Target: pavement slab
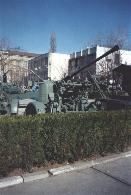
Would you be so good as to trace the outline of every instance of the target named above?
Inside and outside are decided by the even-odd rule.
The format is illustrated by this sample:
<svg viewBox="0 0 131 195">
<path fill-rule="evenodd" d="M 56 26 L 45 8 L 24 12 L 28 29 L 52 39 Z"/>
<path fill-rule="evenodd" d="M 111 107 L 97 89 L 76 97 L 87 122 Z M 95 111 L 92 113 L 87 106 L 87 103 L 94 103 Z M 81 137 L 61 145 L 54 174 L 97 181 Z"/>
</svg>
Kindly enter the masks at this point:
<svg viewBox="0 0 131 195">
<path fill-rule="evenodd" d="M 8 177 L 3 179 L 0 179 L 0 188 L 4 188 L 8 186 L 8 187 L 11 186 L 23 183 L 23 178 L 20 176 L 16 176 L 12 177 Z"/>
<path fill-rule="evenodd" d="M 47 171 L 39 171 L 37 172 L 25 174 L 21 177 L 23 177 L 23 182 L 26 183 L 24 182 L 29 182 L 37 180 L 44 179 L 48 177 L 49 177 L 49 175 Z"/>
</svg>

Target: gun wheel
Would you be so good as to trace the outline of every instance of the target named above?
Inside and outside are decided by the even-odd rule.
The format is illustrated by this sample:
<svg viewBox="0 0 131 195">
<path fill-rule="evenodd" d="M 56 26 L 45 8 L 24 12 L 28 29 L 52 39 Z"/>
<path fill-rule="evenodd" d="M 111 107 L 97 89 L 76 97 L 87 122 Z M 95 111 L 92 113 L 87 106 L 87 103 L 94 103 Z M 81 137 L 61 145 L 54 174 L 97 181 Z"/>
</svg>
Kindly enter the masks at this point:
<svg viewBox="0 0 131 195">
<path fill-rule="evenodd" d="M 36 115 L 37 113 L 35 106 L 31 103 L 29 104 L 28 104 L 25 110 L 25 115 Z"/>
</svg>

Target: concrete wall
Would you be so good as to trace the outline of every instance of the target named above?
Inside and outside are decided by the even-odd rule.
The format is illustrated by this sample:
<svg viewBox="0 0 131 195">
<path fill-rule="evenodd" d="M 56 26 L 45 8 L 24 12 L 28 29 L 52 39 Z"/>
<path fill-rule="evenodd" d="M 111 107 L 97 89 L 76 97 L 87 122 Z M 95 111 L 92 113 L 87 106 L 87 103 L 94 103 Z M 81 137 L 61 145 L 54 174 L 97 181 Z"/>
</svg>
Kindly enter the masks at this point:
<svg viewBox="0 0 131 195">
<path fill-rule="evenodd" d="M 120 51 L 123 65 L 124 64 L 131 65 L 131 51 L 121 50 Z"/>
<path fill-rule="evenodd" d="M 66 54 L 53 53 L 49 53 L 48 69 L 48 77 L 50 77 L 52 81 L 53 80 L 58 80 L 62 79 L 65 73 L 67 74 L 68 72 L 68 62 L 70 58 L 70 55 Z"/>
</svg>

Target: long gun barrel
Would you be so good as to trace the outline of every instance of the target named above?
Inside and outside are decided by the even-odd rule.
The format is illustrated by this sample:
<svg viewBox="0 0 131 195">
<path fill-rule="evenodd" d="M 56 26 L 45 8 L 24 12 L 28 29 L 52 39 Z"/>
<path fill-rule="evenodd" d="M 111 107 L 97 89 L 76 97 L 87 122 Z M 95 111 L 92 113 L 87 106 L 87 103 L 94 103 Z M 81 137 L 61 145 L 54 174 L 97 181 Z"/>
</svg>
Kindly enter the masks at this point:
<svg viewBox="0 0 131 195">
<path fill-rule="evenodd" d="M 80 72 L 88 67 L 92 66 L 94 64 L 98 61 L 112 53 L 119 50 L 119 46 L 117 45 L 115 45 L 115 46 L 105 53 L 99 57 L 88 64 L 84 66 L 70 75 L 71 76 L 67 76 L 62 80 L 66 81 L 69 80 Z"/>
</svg>

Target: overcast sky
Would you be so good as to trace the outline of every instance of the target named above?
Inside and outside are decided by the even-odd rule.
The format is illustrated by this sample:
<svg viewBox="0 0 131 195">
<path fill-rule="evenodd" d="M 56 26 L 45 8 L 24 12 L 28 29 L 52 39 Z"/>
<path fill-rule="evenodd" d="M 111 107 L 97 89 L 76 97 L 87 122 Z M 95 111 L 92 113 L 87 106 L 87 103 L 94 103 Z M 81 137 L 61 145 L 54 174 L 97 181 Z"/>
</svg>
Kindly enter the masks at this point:
<svg viewBox="0 0 131 195">
<path fill-rule="evenodd" d="M 94 41 L 98 34 L 106 33 L 114 31 L 118 28 L 126 29 L 128 33 L 129 37 L 128 37 L 131 42 L 131 0 L 0 0 L 0 38 L 7 37 L 10 41 L 11 47 L 19 46 L 23 49 L 30 52 L 41 53 L 48 52 L 49 48 L 50 40 L 50 35 L 53 30 L 56 34 L 57 42 L 57 52 L 69 53 L 80 50 L 84 48 Z"/>
</svg>

